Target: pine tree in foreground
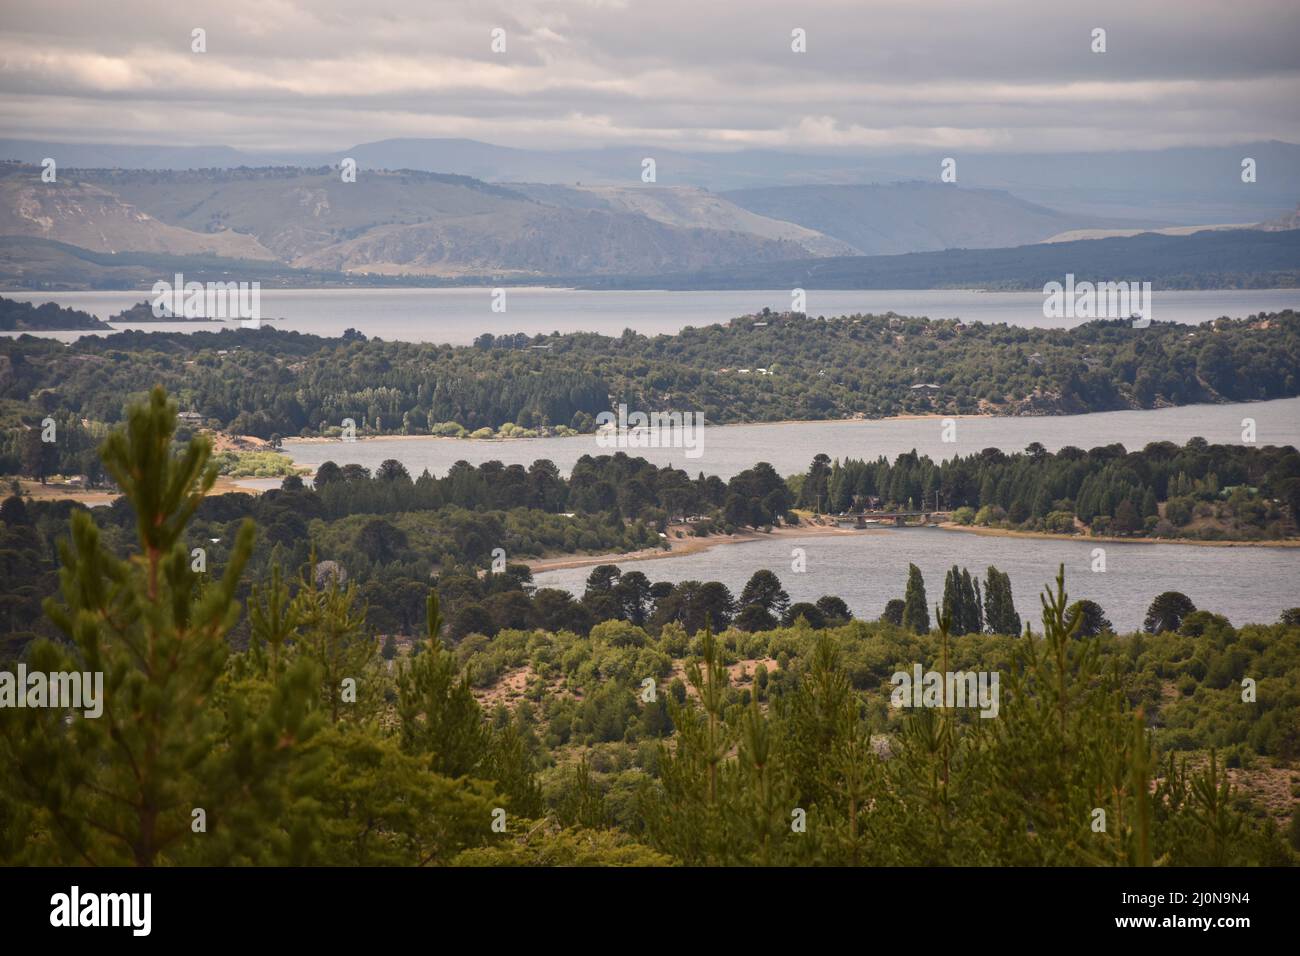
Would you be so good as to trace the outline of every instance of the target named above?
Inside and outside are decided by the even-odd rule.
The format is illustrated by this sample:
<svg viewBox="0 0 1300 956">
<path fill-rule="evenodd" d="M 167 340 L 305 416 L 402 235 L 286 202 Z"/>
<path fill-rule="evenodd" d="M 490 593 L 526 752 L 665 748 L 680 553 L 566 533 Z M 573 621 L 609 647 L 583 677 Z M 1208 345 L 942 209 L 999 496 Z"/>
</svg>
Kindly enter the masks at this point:
<svg viewBox="0 0 1300 956">
<path fill-rule="evenodd" d="M 259 839 L 260 824 L 284 805 L 283 776 L 295 750 L 313 735 L 311 689 L 297 672 L 264 688 L 256 708 L 221 686 L 228 654 L 225 637 L 240 613 L 234 593 L 253 540 L 251 521 L 240 528 L 224 575 L 217 581 L 193 570 L 184 529 L 218 474 L 207 438 L 194 438 L 179 457 L 172 454 L 176 410 L 158 387 L 146 403 L 131 410 L 125 428 L 110 435 L 103 448 L 104 465 L 122 490 L 136 518 L 138 551 L 122 561 L 102 545 L 98 528 L 85 510 L 72 513 L 70 542 L 62 544 L 61 601 L 48 600 L 45 608 L 68 642 L 39 641 L 29 650 L 29 670 L 103 673 L 103 714 L 97 717 L 51 708 L 0 711 L 0 771 L 31 830 L 20 857 L 27 862 L 73 862 L 95 865 L 146 865 L 207 859 L 216 846 L 228 857 L 255 859 L 275 850 Z"/>
</svg>

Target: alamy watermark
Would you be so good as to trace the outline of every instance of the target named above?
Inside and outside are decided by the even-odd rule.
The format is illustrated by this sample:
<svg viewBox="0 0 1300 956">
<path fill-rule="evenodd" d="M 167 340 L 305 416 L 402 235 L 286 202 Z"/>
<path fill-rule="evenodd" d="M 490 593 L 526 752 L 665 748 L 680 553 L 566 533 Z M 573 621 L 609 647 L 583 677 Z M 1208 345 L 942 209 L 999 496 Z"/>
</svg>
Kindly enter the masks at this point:
<svg viewBox="0 0 1300 956">
<path fill-rule="evenodd" d="M 1089 281 L 1076 283 L 1073 273 L 1066 275 L 1064 284 L 1053 280 L 1043 286 L 1044 297 L 1043 312 L 1044 318 L 1117 318 L 1132 319 L 1134 328 L 1145 328 L 1152 321 L 1152 295 L 1150 282 L 1131 282 L 1127 281 L 1094 283 Z"/>
<path fill-rule="evenodd" d="M 103 711 L 103 672 L 28 672 L 25 664 L 19 663 L 16 672 L 0 671 L 0 707 L 31 708 L 80 709 L 85 717 L 92 719 L 100 717 Z"/>
<path fill-rule="evenodd" d="M 596 417 L 596 440 L 599 447 L 623 449 L 666 448 L 683 448 L 688 459 L 700 458 L 703 452 L 704 416 L 703 412 L 628 412 L 627 404 L 619 404 L 617 413 L 603 410 Z"/>
<path fill-rule="evenodd" d="M 176 273 L 173 282 L 157 280 L 150 291 L 153 296 L 152 312 L 155 318 L 206 319 L 241 319 L 244 327 L 259 328 L 261 319 L 260 282 L 186 282 L 182 274 Z"/>
<path fill-rule="evenodd" d="M 151 931 L 151 909 L 152 897 L 150 892 L 110 893 L 82 892 L 78 885 L 72 885 L 68 893 L 56 893 L 50 898 L 51 910 L 49 921 L 51 926 L 59 928 L 94 927 L 129 927 L 135 937 L 149 936 Z"/>
<path fill-rule="evenodd" d="M 1000 707 L 999 673 L 983 671 L 923 672 L 922 664 L 916 663 L 911 674 L 900 670 L 891 676 L 891 683 L 895 685 L 891 695 L 891 705 L 896 708 L 908 707 L 955 708 L 979 707 L 981 718 L 996 718 Z"/>
</svg>

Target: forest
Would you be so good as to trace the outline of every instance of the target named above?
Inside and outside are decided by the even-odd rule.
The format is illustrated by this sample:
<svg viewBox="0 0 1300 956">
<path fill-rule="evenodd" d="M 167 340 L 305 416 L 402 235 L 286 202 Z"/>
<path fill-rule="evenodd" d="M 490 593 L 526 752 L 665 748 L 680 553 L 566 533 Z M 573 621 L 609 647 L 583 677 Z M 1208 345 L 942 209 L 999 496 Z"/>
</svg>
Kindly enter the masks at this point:
<svg viewBox="0 0 1300 956">
<path fill-rule="evenodd" d="M 559 554 L 615 554 L 666 548 L 669 536 L 704 536 L 794 526 L 845 513 L 920 507 L 945 512 L 953 524 L 1061 534 L 1206 540 L 1277 541 L 1295 537 L 1300 509 L 1300 453 L 1289 447 L 1209 444 L 1196 438 L 1181 446 L 1162 441 L 1130 453 L 1120 445 L 1047 452 L 1037 443 L 1011 456 L 995 449 L 939 462 L 911 453 L 871 462 L 817 455 L 806 473 L 784 478 L 763 461 L 727 480 L 662 466 L 622 453 L 581 457 L 566 479 L 552 462 L 539 459 L 530 466 L 458 462 L 439 478 L 426 471 L 413 478 L 400 462 L 387 459 L 373 473 L 359 464 L 322 463 L 311 485 L 295 474 L 261 495 L 239 492 L 206 495 L 193 514 L 189 540 L 215 562 L 228 560 L 242 522 L 251 519 L 261 529 L 248 559 L 252 578 L 317 561 L 340 570 L 372 607 L 372 622 L 385 633 L 408 637 L 425 627 L 423 594 L 432 578 L 457 582 L 444 592 L 448 621 L 460 633 L 534 625 L 583 631 L 608 618 L 604 605 L 578 601 L 552 588 L 524 600 L 531 576 L 523 562 Z M 0 565 L 10 586 L 0 600 L 0 635 L 14 649 L 51 630 L 41 603 L 58 589 L 58 540 L 73 513 L 86 513 L 109 548 L 125 558 L 136 516 L 129 496 L 119 496 L 110 506 L 89 509 L 75 502 L 10 495 L 0 505 Z M 720 627 L 744 614 L 718 582 L 688 582 L 692 587 L 654 584 L 683 620 L 708 618 Z M 98 450 L 85 434 L 77 456 L 98 461 Z M 479 574 L 504 564 L 511 572 L 480 582 Z M 179 429 L 171 444 L 178 454 L 190 437 Z M 844 616 L 809 607 L 812 621 Z"/>
<path fill-rule="evenodd" d="M 1127 535 L 1208 540 L 1282 539 L 1296 535 L 1300 510 L 1300 452 L 1289 446 L 1213 445 L 1195 437 L 1181 447 L 1171 442 L 1153 442 L 1131 453 L 1118 443 L 1085 450 L 1069 445 L 1052 454 L 1037 442 L 1012 455 L 993 448 L 939 462 L 911 453 L 898 456 L 892 465 L 883 458 L 873 462 L 818 455 L 805 475 L 791 478 L 795 506 L 835 514 L 877 507 L 951 511 L 955 523 L 1069 534 Z"/>
<path fill-rule="evenodd" d="M 1038 291 L 1048 281 L 1061 281 L 1067 272 L 1094 277 L 1140 276 L 1162 289 L 1234 289 L 1295 287 L 1300 278 L 1297 262 L 1300 240 L 1295 230 L 1268 232 L 1248 230 L 1201 231 L 1187 236 L 1169 236 L 1150 232 L 1132 236 L 1029 244 L 998 248 L 953 248 L 888 255 L 852 256 L 757 264 L 744 264 L 689 273 L 648 276 L 584 277 L 582 288 L 700 290 L 800 287 L 815 283 L 820 289 L 996 289 Z"/>
<path fill-rule="evenodd" d="M 39 306 L 0 297 L 0 331 L 84 330 L 112 331 L 111 326 L 82 311 L 60 307 L 49 301 Z"/>
<path fill-rule="evenodd" d="M 662 601 L 615 568 L 594 569 L 582 604 L 611 614 L 588 628 L 530 624 L 458 634 L 443 613 L 466 601 L 445 572 L 423 590 L 423 632 L 399 649 L 381 640 L 357 583 L 321 562 L 269 567 L 247 584 L 261 521 L 242 517 L 225 552 L 197 561 L 194 531 L 216 473 L 205 436 L 175 446 L 176 408 L 159 388 L 104 440 L 103 466 L 124 494 L 126 522 L 102 528 L 87 509 L 69 508 L 60 523 L 58 590 L 43 606 L 53 631 L 21 649 L 28 670 L 103 672 L 106 695 L 100 719 L 48 707 L 0 707 L 0 860 L 6 864 L 169 865 L 272 863 L 338 865 L 1293 865 L 1300 843 L 1292 765 L 1300 750 L 1300 608 L 1273 624 L 1238 627 L 1172 593 L 1156 596 L 1143 633 L 1115 635 L 1095 608 L 1069 598 L 1063 572 L 1045 567 L 1041 614 L 1022 623 L 1002 574 L 990 568 L 982 585 L 954 567 L 932 608 L 917 573 L 910 575 L 898 614 L 874 623 L 847 619 L 829 597 L 793 615 L 774 576 L 756 575 L 740 598 L 743 622 L 660 613 Z M 915 666 L 999 673 L 1003 690 L 996 720 L 956 706 L 895 707 L 890 677 Z M 527 575 L 465 573 L 462 588 L 528 592 Z M 30 519 L 20 498 L 3 503 L 6 528 Z"/>
<path fill-rule="evenodd" d="M 618 337 L 588 334 L 481 337 L 472 347 L 380 341 L 354 329 L 335 339 L 271 329 L 180 332 L 121 332 L 108 336 L 86 336 L 68 345 L 31 336 L 0 340 L 0 423 L 6 427 L 0 473 L 14 471 L 20 429 L 50 417 L 69 428 L 111 426 L 157 381 L 203 426 L 271 441 L 296 436 L 338 436 L 345 418 L 355 422 L 357 434 L 528 435 L 593 431 L 597 414 L 625 403 L 631 408 L 703 413 L 707 423 L 873 418 L 905 414 L 1045 415 L 1203 403 L 1265 400 L 1300 395 L 1300 316 L 1287 312 L 1192 325 L 1158 322 L 1138 330 L 1125 321 L 1095 321 L 1070 329 L 1030 328 L 888 315 L 829 318 L 767 312 L 672 335 L 645 336 L 628 330 Z"/>
</svg>

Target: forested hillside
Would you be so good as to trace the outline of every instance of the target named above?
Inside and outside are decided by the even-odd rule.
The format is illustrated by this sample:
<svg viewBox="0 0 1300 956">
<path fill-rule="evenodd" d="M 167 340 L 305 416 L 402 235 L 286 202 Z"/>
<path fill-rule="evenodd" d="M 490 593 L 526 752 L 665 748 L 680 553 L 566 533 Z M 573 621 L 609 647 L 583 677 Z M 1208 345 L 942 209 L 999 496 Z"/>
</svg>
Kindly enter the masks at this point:
<svg viewBox="0 0 1300 956">
<path fill-rule="evenodd" d="M 1289 311 L 1191 326 L 1160 322 L 1136 330 L 1126 321 L 1096 321 L 1070 329 L 1035 329 L 887 315 L 832 318 L 764 314 L 652 338 L 629 331 L 616 338 L 589 333 L 543 336 L 481 336 L 473 348 L 369 340 L 359 331 L 334 339 L 270 329 L 183 333 L 127 332 L 64 344 L 30 338 L 0 342 L 0 396 L 10 416 L 33 422 L 48 413 L 113 424 L 153 381 L 165 386 L 183 406 L 212 427 L 262 438 L 335 434 L 345 417 L 355 420 L 360 434 L 426 434 L 501 428 L 593 430 L 595 415 L 625 402 L 630 409 L 702 412 L 709 424 L 921 414 L 1055 414 L 1213 402 L 1260 400 L 1300 395 L 1300 316 Z"/>
<path fill-rule="evenodd" d="M 1062 571 L 1045 589 L 1041 618 L 1021 631 L 1004 581 L 989 568 L 982 628 L 969 629 L 968 575 L 953 568 L 932 628 L 923 585 L 909 579 L 898 623 L 845 621 L 832 599 L 796 611 L 772 575 L 756 575 L 739 599 L 750 611 L 742 628 L 687 614 L 636 619 L 638 586 L 614 569 L 595 569 L 583 603 L 610 609 L 610 618 L 588 629 L 553 624 L 445 630 L 439 592 L 467 587 L 440 575 L 426 592 L 423 638 L 404 650 L 381 644 L 356 586 L 324 563 L 262 573 L 242 603 L 258 522 L 243 520 L 224 550 L 200 568 L 192 555 L 204 493 L 215 479 L 206 439 L 166 454 L 177 420 L 160 389 L 104 445 L 105 466 L 125 491 L 127 520 L 110 532 L 77 509 L 61 551 L 61 594 L 45 606 L 56 640 L 37 640 L 23 660 L 40 671 L 98 670 L 106 674 L 103 720 L 44 707 L 0 708 L 0 860 L 7 864 L 174 865 L 196 864 L 519 865 L 825 864 L 860 865 L 1277 865 L 1295 862 L 1300 839 L 1286 767 L 1300 755 L 1300 608 L 1275 625 L 1238 628 L 1169 594 L 1155 598 L 1144 635 L 1113 635 L 1099 613 L 1067 596 Z M 995 720 L 964 706 L 898 706 L 894 678 L 915 666 L 1001 675 Z M 516 591 L 528 602 L 526 577 L 506 572 L 474 586 Z M 6 529 L 28 521 L 12 498 L 2 509 Z M 204 808 L 204 829 L 192 827 L 193 807 Z"/>
<path fill-rule="evenodd" d="M 1212 445 L 1195 438 L 1182 447 L 1160 442 L 1129 453 L 1118 444 L 1048 453 L 1036 444 L 1013 456 L 994 450 L 939 462 L 911 453 L 873 463 L 818 455 L 805 474 L 784 478 L 763 461 L 725 481 L 618 454 L 581 457 L 566 480 L 549 460 L 519 465 L 457 463 L 445 475 L 411 475 L 397 460 L 384 461 L 373 474 L 358 464 L 323 463 L 310 487 L 295 474 L 261 496 L 242 492 L 208 495 L 195 510 L 191 532 L 214 562 L 227 559 L 243 520 L 254 520 L 262 530 L 247 559 L 251 580 L 262 579 L 276 567 L 304 567 L 315 559 L 337 569 L 372 607 L 371 622 L 388 634 L 409 636 L 423 626 L 423 595 L 431 579 L 439 578 L 448 620 L 455 636 L 533 626 L 585 632 L 610 618 L 660 625 L 672 620 L 752 629 L 805 615 L 818 626 L 849 616 L 840 595 L 824 595 L 825 604 L 794 609 L 766 606 L 758 619 L 720 582 L 653 583 L 640 571 L 610 577 L 580 601 L 553 588 L 530 594 L 531 575 L 521 562 L 556 554 L 615 554 L 667 547 L 669 537 L 703 537 L 825 520 L 818 515 L 869 510 L 944 510 L 955 524 L 1060 534 L 1230 541 L 1278 541 L 1296 536 L 1300 507 L 1300 453 L 1293 448 Z M 9 496 L 0 509 L 0 563 L 10 584 L 0 638 L 15 649 L 48 630 L 41 605 L 57 588 L 57 541 L 71 515 L 85 512 L 121 558 L 135 515 L 125 497 L 105 509 Z M 95 464 L 98 440 L 82 432 L 74 461 L 93 482 L 109 479 Z M 36 454 L 54 446 L 35 441 Z"/>
<path fill-rule="evenodd" d="M 1238 230 L 1207 231 L 1185 236 L 1169 236 L 1147 233 L 1135 236 L 1033 244 L 994 249 L 956 248 L 931 252 L 819 259 L 702 271 L 678 275 L 628 276 L 586 279 L 586 288 L 695 290 L 773 288 L 835 289 L 997 289 L 1039 291 L 1049 281 L 1062 281 L 1067 273 L 1094 281 L 1151 281 L 1156 289 L 1216 289 L 1293 288 L 1300 284 L 1300 229 L 1280 231 Z"/>
</svg>

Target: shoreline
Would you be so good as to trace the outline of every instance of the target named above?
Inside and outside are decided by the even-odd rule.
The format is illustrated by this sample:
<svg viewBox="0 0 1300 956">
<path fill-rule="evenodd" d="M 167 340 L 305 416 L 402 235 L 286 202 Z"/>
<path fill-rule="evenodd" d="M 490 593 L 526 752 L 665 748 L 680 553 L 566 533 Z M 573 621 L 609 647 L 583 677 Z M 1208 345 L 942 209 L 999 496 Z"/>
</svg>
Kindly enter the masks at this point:
<svg viewBox="0 0 1300 956">
<path fill-rule="evenodd" d="M 960 414 L 932 413 L 912 413 L 874 418 L 858 417 L 830 419 L 787 419 L 772 421 L 732 422 L 721 424 L 705 424 L 705 429 L 726 429 L 743 427 L 776 426 L 865 424 L 907 421 L 942 420 L 948 418 L 957 420 L 1013 418 L 1051 418 L 1068 416 L 1038 415 L 1000 415 L 989 413 L 964 413 Z M 425 440 L 496 443 L 571 439 L 595 439 L 597 432 L 564 436 L 498 437 L 484 438 L 401 434 L 360 436 L 348 443 Z M 283 438 L 284 445 L 342 444 L 342 439 L 322 436 Z M 1069 415 L 1103 414 L 1107 412 L 1082 412 Z M 1163 409 L 1129 409 L 1133 411 L 1157 411 Z M 232 440 L 242 440 L 245 436 L 230 435 Z"/>
<path fill-rule="evenodd" d="M 889 423 L 905 421 L 929 421 L 949 418 L 960 420 L 1033 419 L 1047 422 L 1061 418 L 1077 418 L 1126 412 L 1160 412 L 1200 407 L 1221 408 L 1238 405 L 1242 406 L 1299 399 L 1300 395 L 1271 399 L 1262 399 L 1240 402 L 1200 402 L 1183 405 L 1163 405 L 1153 408 L 1132 408 L 1044 414 L 948 413 L 910 413 L 878 417 L 858 417 L 815 419 L 789 419 L 705 424 L 706 430 L 769 426 L 803 426 Z M 421 434 L 363 435 L 347 444 L 383 441 L 430 441 L 502 443 L 568 439 L 595 439 L 597 432 L 563 436 L 501 437 L 479 438 Z M 299 437 L 283 437 L 284 445 L 344 444 L 339 438 L 321 436 Z M 232 441 L 262 441 L 253 437 L 220 433 Z"/>
<path fill-rule="evenodd" d="M 521 561 L 535 571 L 560 570 L 609 563 L 655 560 L 699 553 L 718 547 L 744 544 L 768 539 L 863 534 L 881 530 L 935 530 L 995 537 L 1105 543 L 1110 544 L 1173 545 L 1221 548 L 1300 548 L 1300 538 L 1253 540 L 1206 540 L 1185 538 L 1124 537 L 1111 535 L 1099 536 L 1029 531 L 961 525 L 949 522 L 899 528 L 889 525 L 861 528 L 844 526 L 808 515 L 801 517 L 802 524 L 775 527 L 769 532 L 750 530 L 730 534 L 714 534 L 701 538 L 688 533 L 679 538 L 670 536 L 676 531 L 689 532 L 690 526 L 670 526 L 667 549 L 648 548 L 637 551 L 605 553 L 600 555 L 555 554 Z M 70 500 L 90 507 L 110 505 L 121 493 L 95 489 L 73 489 L 61 484 L 42 485 L 29 479 L 19 479 L 23 497 L 35 500 Z M 237 478 L 221 474 L 207 494 L 241 493 L 259 495 L 266 490 L 239 484 L 250 481 L 279 481 L 283 478 Z"/>
<path fill-rule="evenodd" d="M 702 553 L 718 547 L 736 546 L 772 538 L 790 538 L 813 537 L 831 534 L 848 535 L 864 535 L 879 530 L 894 530 L 893 526 L 861 529 L 840 527 L 834 524 L 803 524 L 776 528 L 769 532 L 752 531 L 730 535 L 712 535 L 706 538 L 669 539 L 673 544 L 668 550 L 644 549 L 640 551 L 597 555 L 555 555 L 524 561 L 535 573 L 601 565 L 666 559 Z M 973 533 L 986 536 L 1122 544 L 1161 544 L 1209 547 L 1300 548 L 1300 538 L 1260 541 L 1212 541 L 1191 539 L 1131 538 L 1112 536 L 1091 536 L 960 526 L 948 522 L 921 527 L 913 526 L 897 530 L 924 530 L 928 528 L 941 531 Z"/>
<path fill-rule="evenodd" d="M 705 424 L 705 429 L 725 429 L 743 427 L 809 425 L 856 424 L 880 423 L 898 421 L 940 420 L 950 418 L 962 420 L 975 419 L 1048 417 L 1055 416 L 1033 416 L 999 415 L 988 413 L 947 414 L 943 413 L 913 413 L 874 418 L 804 419 L 787 419 L 774 421 L 732 422 L 721 424 Z M 596 439 L 596 432 L 563 436 L 559 435 L 518 437 L 496 436 L 488 438 L 457 437 L 442 435 L 421 435 L 403 434 L 358 436 L 347 444 L 384 441 L 435 441 L 496 443 L 559 440 Z M 283 438 L 283 445 L 343 444 L 342 439 L 323 436 Z M 241 441 L 252 436 L 226 435 L 233 441 Z"/>
<path fill-rule="evenodd" d="M 702 538 L 698 537 L 668 538 L 670 547 L 666 549 L 643 549 L 639 551 L 590 555 L 561 554 L 522 561 L 534 572 L 563 570 L 600 565 L 667 559 L 701 553 L 723 546 L 736 546 L 776 538 L 789 538 L 808 537 L 831 534 L 860 534 L 862 530 L 841 528 L 834 525 L 799 525 L 774 528 L 771 532 L 748 531 L 730 535 L 716 534 Z M 683 530 L 682 526 L 673 526 L 678 530 Z"/>
<path fill-rule="evenodd" d="M 1164 544 L 1215 547 L 1258 547 L 1291 548 L 1300 547 L 1300 538 L 1255 540 L 1206 540 L 1186 538 L 1160 538 L 1140 536 L 1128 537 L 1108 535 L 1098 536 L 1049 532 L 1040 532 L 958 525 L 951 522 L 942 522 L 935 526 L 941 530 L 971 533 L 986 536 L 1126 544 Z"/>
</svg>

